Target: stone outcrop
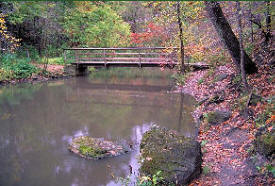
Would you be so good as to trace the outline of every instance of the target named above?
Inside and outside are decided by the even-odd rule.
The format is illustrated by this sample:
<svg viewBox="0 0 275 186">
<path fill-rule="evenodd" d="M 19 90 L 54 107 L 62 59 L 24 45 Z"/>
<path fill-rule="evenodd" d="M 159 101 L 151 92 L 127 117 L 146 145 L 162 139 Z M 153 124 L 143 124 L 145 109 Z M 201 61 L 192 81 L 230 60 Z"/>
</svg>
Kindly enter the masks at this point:
<svg viewBox="0 0 275 186">
<path fill-rule="evenodd" d="M 182 185 L 187 183 L 198 176 L 201 172 L 202 156 L 200 143 L 190 138 L 187 138 L 178 134 L 174 131 L 169 130 L 155 126 L 145 133 L 142 139 L 140 147 L 141 153 L 141 161 L 142 161 L 140 170 L 141 174 L 152 177 L 157 174 L 158 176 L 162 178 L 161 184 L 167 185 L 172 184 L 178 184 Z"/>
</svg>

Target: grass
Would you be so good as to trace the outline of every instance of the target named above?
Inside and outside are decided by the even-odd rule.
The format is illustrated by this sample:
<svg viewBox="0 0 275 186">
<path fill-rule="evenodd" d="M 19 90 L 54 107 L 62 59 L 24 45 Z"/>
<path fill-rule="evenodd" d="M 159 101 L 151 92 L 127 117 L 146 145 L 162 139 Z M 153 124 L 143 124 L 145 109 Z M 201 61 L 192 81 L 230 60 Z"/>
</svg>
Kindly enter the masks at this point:
<svg viewBox="0 0 275 186">
<path fill-rule="evenodd" d="M 55 65 L 64 65 L 65 63 L 64 58 L 62 57 L 52 57 L 48 58 L 48 64 Z M 38 62 L 44 64 L 46 62 L 46 58 L 44 57 L 42 58 L 40 58 Z"/>
</svg>

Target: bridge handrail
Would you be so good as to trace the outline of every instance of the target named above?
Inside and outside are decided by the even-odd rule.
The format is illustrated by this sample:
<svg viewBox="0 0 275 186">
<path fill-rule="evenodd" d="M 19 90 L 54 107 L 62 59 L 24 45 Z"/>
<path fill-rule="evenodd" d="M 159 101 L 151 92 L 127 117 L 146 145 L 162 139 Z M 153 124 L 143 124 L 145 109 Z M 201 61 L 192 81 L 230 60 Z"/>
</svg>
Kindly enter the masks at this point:
<svg viewBox="0 0 275 186">
<path fill-rule="evenodd" d="M 123 48 L 63 48 L 63 50 L 156 50 L 171 49 L 179 49 L 179 47 L 125 47 Z"/>
<path fill-rule="evenodd" d="M 109 66 L 110 63 L 121 64 L 125 64 L 126 61 L 128 65 L 132 65 L 137 63 L 139 67 L 146 65 L 156 65 L 157 60 L 159 64 L 172 64 L 172 62 L 177 63 L 175 56 L 179 48 L 180 47 L 128 47 L 116 48 L 112 47 L 108 48 L 96 48 L 85 48 L 63 48 L 64 54 L 64 58 L 65 64 L 67 60 L 66 51 L 73 51 L 75 59 L 73 60 L 76 62 L 71 62 L 71 64 L 77 64 L 75 65 L 83 64 L 87 64 L 89 63 L 94 65 L 96 64 L 101 66 L 103 62 L 105 67 Z M 148 57 L 145 56 L 148 55 Z"/>
</svg>

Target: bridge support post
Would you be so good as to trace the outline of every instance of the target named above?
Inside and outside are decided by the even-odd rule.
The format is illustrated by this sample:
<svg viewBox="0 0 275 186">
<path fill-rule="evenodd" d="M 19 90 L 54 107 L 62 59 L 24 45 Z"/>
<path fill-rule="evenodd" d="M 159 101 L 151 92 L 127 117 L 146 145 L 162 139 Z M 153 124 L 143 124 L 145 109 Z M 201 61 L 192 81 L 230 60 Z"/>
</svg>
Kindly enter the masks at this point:
<svg viewBox="0 0 275 186">
<path fill-rule="evenodd" d="M 75 70 L 76 77 L 77 76 L 83 76 L 88 75 L 88 67 L 86 66 L 80 65 L 76 65 Z"/>
</svg>

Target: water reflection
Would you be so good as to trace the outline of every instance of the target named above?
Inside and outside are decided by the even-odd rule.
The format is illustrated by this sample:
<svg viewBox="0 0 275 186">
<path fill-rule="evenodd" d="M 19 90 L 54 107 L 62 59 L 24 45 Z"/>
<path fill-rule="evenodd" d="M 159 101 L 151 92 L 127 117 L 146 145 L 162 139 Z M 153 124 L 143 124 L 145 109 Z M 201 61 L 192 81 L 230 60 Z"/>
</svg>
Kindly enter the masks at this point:
<svg viewBox="0 0 275 186">
<path fill-rule="evenodd" d="M 195 131 L 190 113 L 193 109 L 194 100 L 190 96 L 167 93 L 170 89 L 169 82 L 165 79 L 146 80 L 137 78 L 132 80 L 119 80 L 117 84 L 113 81 L 102 89 L 103 85 L 99 88 L 98 84 L 105 84 L 97 80 L 97 86 L 90 78 L 75 78 L 49 84 L 13 86 L 0 89 L 0 168 L 0 185 L 54 185 L 116 185 L 114 177 L 123 177 L 132 173 L 132 177 L 138 173 L 138 150 L 116 158 L 97 161 L 88 161 L 68 152 L 67 146 L 73 136 L 88 135 L 95 137 L 102 137 L 108 140 L 124 140 L 138 147 L 142 135 L 152 124 L 156 124 L 178 130 L 185 135 L 193 135 Z"/>
</svg>

